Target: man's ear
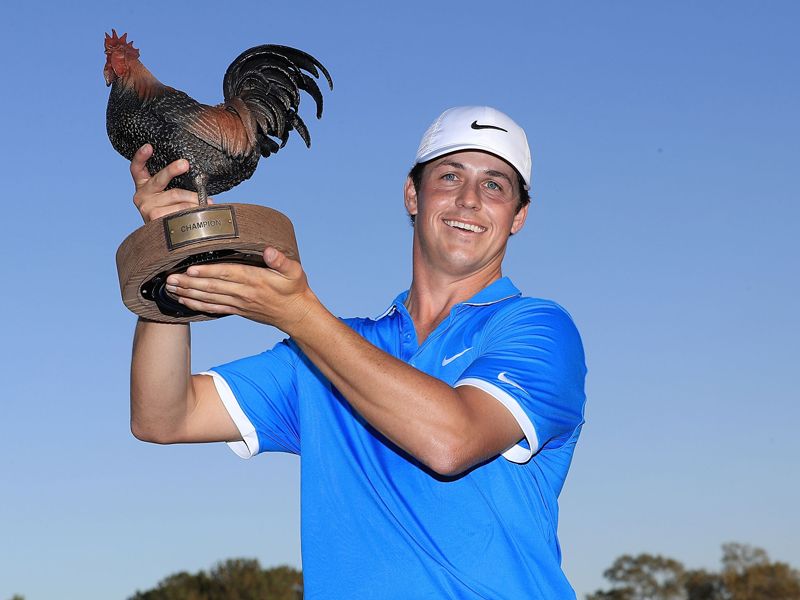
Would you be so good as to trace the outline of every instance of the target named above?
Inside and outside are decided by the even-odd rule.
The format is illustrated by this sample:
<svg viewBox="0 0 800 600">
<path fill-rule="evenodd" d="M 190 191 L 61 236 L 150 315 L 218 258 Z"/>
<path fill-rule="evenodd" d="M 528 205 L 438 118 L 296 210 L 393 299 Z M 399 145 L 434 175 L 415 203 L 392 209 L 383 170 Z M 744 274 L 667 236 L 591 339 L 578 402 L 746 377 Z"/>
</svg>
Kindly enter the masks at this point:
<svg viewBox="0 0 800 600">
<path fill-rule="evenodd" d="M 511 233 L 512 235 L 518 233 L 522 228 L 525 222 L 528 213 L 529 203 L 521 208 L 514 217 L 512 222 Z"/>
<path fill-rule="evenodd" d="M 417 193 L 411 177 L 407 177 L 404 187 L 404 201 L 406 209 L 409 215 L 416 215 L 418 210 L 417 201 Z"/>
</svg>

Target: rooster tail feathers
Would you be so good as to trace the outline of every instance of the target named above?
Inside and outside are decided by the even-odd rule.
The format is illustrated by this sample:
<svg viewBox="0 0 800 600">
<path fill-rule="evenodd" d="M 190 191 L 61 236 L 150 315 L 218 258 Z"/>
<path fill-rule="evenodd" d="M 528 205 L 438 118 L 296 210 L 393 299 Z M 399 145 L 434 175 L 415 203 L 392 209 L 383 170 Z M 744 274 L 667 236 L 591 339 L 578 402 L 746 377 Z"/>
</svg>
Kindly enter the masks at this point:
<svg viewBox="0 0 800 600">
<path fill-rule="evenodd" d="M 317 118 L 321 118 L 323 107 L 323 95 L 317 83 L 321 71 L 331 90 L 333 85 L 330 75 L 323 65 L 313 57 L 297 49 L 278 45 L 261 45 L 245 51 L 230 65 L 224 76 L 223 87 L 225 101 L 229 103 L 235 98 L 241 98 L 254 117 L 258 128 L 256 133 L 262 155 L 267 156 L 285 145 L 292 130 L 296 131 L 306 144 L 310 147 L 310 135 L 307 127 L 298 114 L 301 90 L 309 94 L 315 101 Z M 280 139 L 280 146 L 275 140 L 270 138 Z"/>
<path fill-rule="evenodd" d="M 308 148 L 311 144 L 310 135 L 306 125 L 298 114 L 294 113 L 292 115 L 292 126 L 294 130 L 298 133 L 305 143 Z"/>
<path fill-rule="evenodd" d="M 317 108 L 316 115 L 317 120 L 321 118 L 323 109 L 323 96 L 315 80 L 304 73 L 301 73 L 303 79 L 303 83 L 300 87 L 310 95 L 314 99 Z"/>
</svg>

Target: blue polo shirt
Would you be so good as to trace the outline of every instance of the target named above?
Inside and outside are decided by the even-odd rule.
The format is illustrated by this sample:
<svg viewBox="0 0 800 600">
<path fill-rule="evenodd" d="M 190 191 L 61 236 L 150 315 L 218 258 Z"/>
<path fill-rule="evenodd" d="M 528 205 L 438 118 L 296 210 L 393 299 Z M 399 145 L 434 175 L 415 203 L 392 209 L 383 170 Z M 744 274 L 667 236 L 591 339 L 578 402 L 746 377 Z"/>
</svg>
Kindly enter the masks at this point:
<svg viewBox="0 0 800 600">
<path fill-rule="evenodd" d="M 240 456 L 249 457 L 268 450 L 301 454 L 301 529 L 305 595 L 306 599 L 551 599 L 576 598 L 560 567 L 560 550 L 556 534 L 558 510 L 557 502 L 583 422 L 585 365 L 581 339 L 568 313 L 552 301 L 523 297 L 509 279 L 503 277 L 456 307 L 420 346 L 413 324 L 404 304 L 408 292 L 401 293 L 379 319 L 346 319 L 346 323 L 376 347 L 453 386 L 470 385 L 483 389 L 513 413 L 526 437 L 498 457 L 454 478 L 435 475 L 372 428 L 289 339 L 268 351 L 212 369 L 217 390 L 245 440 L 230 445 Z"/>
</svg>

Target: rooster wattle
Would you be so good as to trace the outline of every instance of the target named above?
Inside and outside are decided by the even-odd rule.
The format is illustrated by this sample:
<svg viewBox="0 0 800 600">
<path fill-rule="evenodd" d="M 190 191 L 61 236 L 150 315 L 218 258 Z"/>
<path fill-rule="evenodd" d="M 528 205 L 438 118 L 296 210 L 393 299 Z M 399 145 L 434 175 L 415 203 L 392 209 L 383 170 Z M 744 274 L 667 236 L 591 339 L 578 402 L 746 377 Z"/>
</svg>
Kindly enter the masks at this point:
<svg viewBox="0 0 800 600">
<path fill-rule="evenodd" d="M 226 191 L 253 175 L 261 155 L 267 157 L 284 146 L 292 129 L 310 146 L 310 137 L 307 127 L 297 113 L 302 89 L 315 100 L 317 118 L 321 118 L 323 103 L 322 94 L 315 80 L 321 72 L 332 90 L 333 84 L 329 73 L 318 60 L 299 50 L 281 45 L 261 45 L 245 51 L 228 67 L 223 80 L 224 103 L 214 106 L 201 104 L 183 92 L 160 83 L 139 60 L 139 50 L 126 40 L 127 33 L 120 36 L 113 30 L 105 39 L 106 63 L 104 69 L 106 84 L 111 86 L 107 112 L 107 131 L 113 147 L 129 161 L 142 145 L 149 142 L 154 150 L 146 166 L 153 175 L 172 161 L 182 158 L 188 160 L 191 169 L 173 180 L 169 186 L 197 191 L 201 206 L 206 205 L 208 196 Z"/>
</svg>

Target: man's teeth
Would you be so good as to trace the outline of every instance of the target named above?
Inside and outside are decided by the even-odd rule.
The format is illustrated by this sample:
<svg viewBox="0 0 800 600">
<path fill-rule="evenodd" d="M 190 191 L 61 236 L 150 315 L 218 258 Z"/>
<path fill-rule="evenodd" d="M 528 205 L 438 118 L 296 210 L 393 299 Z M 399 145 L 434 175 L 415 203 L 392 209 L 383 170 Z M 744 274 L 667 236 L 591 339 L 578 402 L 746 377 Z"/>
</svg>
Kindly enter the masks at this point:
<svg viewBox="0 0 800 600">
<path fill-rule="evenodd" d="M 458 221 L 452 220 L 445 220 L 445 222 L 448 226 L 461 229 L 478 233 L 480 233 L 486 230 L 486 228 L 478 225 L 469 224 Z"/>
</svg>

